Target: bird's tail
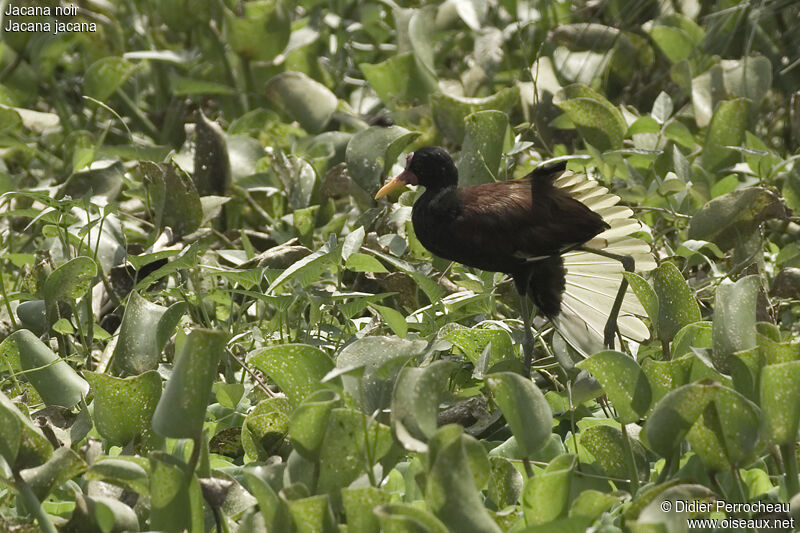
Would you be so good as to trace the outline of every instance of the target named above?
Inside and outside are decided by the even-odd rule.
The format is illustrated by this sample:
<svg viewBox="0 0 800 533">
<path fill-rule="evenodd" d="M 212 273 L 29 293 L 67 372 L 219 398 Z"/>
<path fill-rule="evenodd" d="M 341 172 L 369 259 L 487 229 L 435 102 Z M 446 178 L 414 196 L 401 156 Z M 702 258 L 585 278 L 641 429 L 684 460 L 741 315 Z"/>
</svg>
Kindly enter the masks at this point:
<svg viewBox="0 0 800 533">
<path fill-rule="evenodd" d="M 527 286 L 525 291 L 537 307 L 539 311 L 553 320 L 561 311 L 562 298 L 565 288 L 565 277 L 566 273 L 561 255 L 553 255 L 529 263 L 526 268 Z"/>
</svg>

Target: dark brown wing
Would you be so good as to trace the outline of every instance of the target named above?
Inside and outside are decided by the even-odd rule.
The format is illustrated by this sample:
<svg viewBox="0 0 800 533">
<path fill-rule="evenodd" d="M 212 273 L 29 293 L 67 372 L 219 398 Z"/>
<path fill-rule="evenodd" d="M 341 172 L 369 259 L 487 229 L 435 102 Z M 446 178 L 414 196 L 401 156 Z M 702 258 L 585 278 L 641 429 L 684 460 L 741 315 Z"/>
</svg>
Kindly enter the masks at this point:
<svg viewBox="0 0 800 533">
<path fill-rule="evenodd" d="M 539 175 L 511 181 L 467 187 L 457 190 L 462 210 L 453 222 L 463 247 L 480 251 L 485 255 L 497 258 L 510 258 L 541 257 L 560 253 L 571 246 L 582 244 L 603 231 L 607 226 L 600 216 L 562 190 L 552 185 L 555 175 L 543 176 Z"/>
</svg>

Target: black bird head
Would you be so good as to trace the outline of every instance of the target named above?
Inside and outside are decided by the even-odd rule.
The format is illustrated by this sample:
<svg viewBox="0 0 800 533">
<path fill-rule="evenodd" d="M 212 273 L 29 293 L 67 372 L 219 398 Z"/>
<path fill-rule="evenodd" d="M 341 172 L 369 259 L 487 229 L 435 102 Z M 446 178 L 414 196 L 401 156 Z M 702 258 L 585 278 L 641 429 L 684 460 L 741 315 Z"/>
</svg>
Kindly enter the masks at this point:
<svg viewBox="0 0 800 533">
<path fill-rule="evenodd" d="M 377 199 L 407 184 L 416 185 L 421 185 L 429 189 L 439 189 L 457 184 L 458 175 L 456 167 L 451 157 L 443 148 L 434 146 L 425 146 L 407 155 L 407 166 L 402 173 L 382 187 L 374 197 Z"/>
</svg>

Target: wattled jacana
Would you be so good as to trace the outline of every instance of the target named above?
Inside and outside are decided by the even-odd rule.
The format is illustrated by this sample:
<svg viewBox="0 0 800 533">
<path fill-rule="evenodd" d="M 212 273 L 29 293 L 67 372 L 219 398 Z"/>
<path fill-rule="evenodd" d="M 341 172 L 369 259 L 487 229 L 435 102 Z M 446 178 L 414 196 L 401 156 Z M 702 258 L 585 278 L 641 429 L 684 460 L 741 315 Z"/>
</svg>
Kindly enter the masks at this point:
<svg viewBox="0 0 800 533">
<path fill-rule="evenodd" d="M 523 345 L 526 373 L 531 367 L 533 343 L 527 297 L 531 299 L 541 312 L 556 323 L 563 337 L 582 352 L 596 348 L 592 341 L 601 335 L 605 344 L 613 346 L 618 317 L 620 333 L 631 339 L 642 340 L 649 336 L 648 330 L 637 317 L 646 314 L 637 299 L 625 291 L 626 284 L 621 275 L 623 267 L 632 271 L 634 259 L 647 269 L 655 266 L 648 245 L 629 234 L 641 228 L 629 208 L 615 205 L 619 200 L 584 175 L 566 171 L 563 163 L 537 169 L 522 179 L 457 188 L 458 170 L 449 154 L 440 147 L 424 147 L 408 155 L 406 169 L 377 192 L 376 199 L 407 184 L 425 186 L 425 191 L 414 204 L 412 218 L 415 233 L 425 248 L 438 256 L 480 269 L 510 274 L 520 295 L 525 338 Z M 586 248 L 586 242 L 599 248 Z"/>
</svg>

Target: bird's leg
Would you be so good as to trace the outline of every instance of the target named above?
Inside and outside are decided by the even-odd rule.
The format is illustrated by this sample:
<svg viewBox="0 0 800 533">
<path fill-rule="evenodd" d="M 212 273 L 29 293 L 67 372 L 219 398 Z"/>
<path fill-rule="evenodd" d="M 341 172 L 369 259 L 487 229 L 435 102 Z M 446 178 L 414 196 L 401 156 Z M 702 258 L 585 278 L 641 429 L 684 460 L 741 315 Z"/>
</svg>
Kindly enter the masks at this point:
<svg viewBox="0 0 800 533">
<path fill-rule="evenodd" d="M 617 329 L 617 320 L 628 284 L 627 280 L 624 275 L 606 324 L 604 328 L 604 344 L 606 348 L 613 349 L 614 345 L 614 339 Z M 615 254 L 604 250 L 583 246 L 580 249 L 588 252 L 619 261 L 626 272 L 633 272 L 635 267 L 635 262 L 633 257 L 626 255 Z"/>
<path fill-rule="evenodd" d="M 523 291 L 520 294 L 520 305 L 524 328 L 523 348 L 524 358 L 524 364 L 523 373 L 526 378 L 530 378 L 533 357 L 534 339 L 532 332 L 531 319 L 531 309 L 530 309 L 527 295 Z"/>
</svg>

